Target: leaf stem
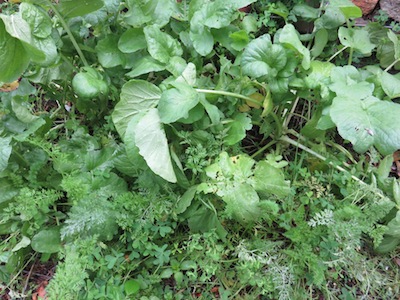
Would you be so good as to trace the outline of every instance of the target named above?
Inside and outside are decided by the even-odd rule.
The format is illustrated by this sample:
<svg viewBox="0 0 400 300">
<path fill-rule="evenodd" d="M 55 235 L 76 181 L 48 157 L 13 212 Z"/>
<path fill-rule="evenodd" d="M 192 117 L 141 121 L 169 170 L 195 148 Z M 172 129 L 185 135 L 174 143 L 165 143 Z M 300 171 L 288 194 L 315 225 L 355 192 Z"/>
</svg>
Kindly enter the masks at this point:
<svg viewBox="0 0 400 300">
<path fill-rule="evenodd" d="M 395 61 L 391 63 L 384 71 L 385 72 L 387 72 L 399 62 L 400 62 L 400 58 L 399 58 L 395 60 L 393 60 Z"/>
<path fill-rule="evenodd" d="M 350 175 L 352 179 L 363 185 L 369 185 L 357 177 L 353 175 L 347 170 L 337 165 L 330 161 L 325 157 L 316 152 L 300 143 L 300 142 L 292 140 L 292 139 L 287 136 L 283 136 L 279 138 L 280 140 L 288 143 L 301 149 L 318 158 L 327 163 L 338 170 L 342 172 L 344 172 Z"/>
<path fill-rule="evenodd" d="M 344 47 L 338 51 L 329 58 L 327 62 L 329 62 L 335 58 L 335 57 L 348 48 L 350 47 L 346 46 Z"/>
<path fill-rule="evenodd" d="M 253 154 L 252 153 L 251 158 L 255 158 L 256 157 L 262 153 L 267 149 L 269 148 L 277 142 L 274 140 L 273 140 L 266 145 L 259 149 Z"/>
<path fill-rule="evenodd" d="M 247 101 L 255 104 L 261 106 L 263 105 L 263 103 L 252 98 L 236 93 L 229 92 L 225 91 L 217 90 L 199 89 L 195 89 L 196 91 L 200 93 L 211 94 L 221 95 L 225 96 L 229 96 L 246 100 Z"/>
<path fill-rule="evenodd" d="M 70 39 L 79 56 L 83 63 L 85 67 L 89 67 L 90 66 L 87 61 L 75 38 L 74 37 L 68 25 L 63 17 L 59 12 L 55 6 L 51 1 L 47 0 L 46 1 L 46 2 L 58 17 L 60 22 Z"/>
<path fill-rule="evenodd" d="M 354 49 L 354 47 L 353 49 L 351 46 L 349 55 L 348 60 L 348 65 L 351 65 L 352 64 L 352 60 Z"/>
</svg>

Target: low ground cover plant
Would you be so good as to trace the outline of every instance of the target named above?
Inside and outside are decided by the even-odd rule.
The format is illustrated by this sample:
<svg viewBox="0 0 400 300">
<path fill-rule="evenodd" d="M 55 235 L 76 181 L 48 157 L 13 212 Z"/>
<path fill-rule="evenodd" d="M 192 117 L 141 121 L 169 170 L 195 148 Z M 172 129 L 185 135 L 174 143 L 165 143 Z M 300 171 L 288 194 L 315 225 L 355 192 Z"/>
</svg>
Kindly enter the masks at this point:
<svg viewBox="0 0 400 300">
<path fill-rule="evenodd" d="M 0 291 L 5 299 L 309 299 L 394 299 L 399 293 L 400 193 L 399 170 L 400 128 L 398 124 L 400 88 L 400 40 L 396 33 L 379 23 L 371 22 L 364 27 L 356 26 L 354 20 L 362 16 L 361 10 L 349 0 L 305 1 L 209 0 L 156 1 L 118 0 L 27 0 L 1 3 L 0 24 Z"/>
</svg>

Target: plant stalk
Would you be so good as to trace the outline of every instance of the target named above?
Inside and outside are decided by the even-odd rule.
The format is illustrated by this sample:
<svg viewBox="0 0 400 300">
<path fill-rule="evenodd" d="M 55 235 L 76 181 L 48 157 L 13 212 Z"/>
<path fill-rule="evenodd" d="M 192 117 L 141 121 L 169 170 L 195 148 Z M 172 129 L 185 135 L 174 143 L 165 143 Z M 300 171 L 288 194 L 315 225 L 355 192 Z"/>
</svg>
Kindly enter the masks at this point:
<svg viewBox="0 0 400 300">
<path fill-rule="evenodd" d="M 338 170 L 342 172 L 344 172 L 350 175 L 353 180 L 354 180 L 360 184 L 366 186 L 368 186 L 368 184 L 364 182 L 364 181 L 353 175 L 347 170 L 343 168 L 340 166 L 336 165 L 325 157 L 316 152 L 309 148 L 298 142 L 293 140 L 287 136 L 283 136 L 279 138 L 280 140 L 286 142 L 303 150 L 318 158 L 327 163 Z M 377 193 L 380 197 L 384 197 L 384 195 Z"/>
<path fill-rule="evenodd" d="M 85 67 L 90 67 L 90 66 L 87 61 L 75 38 L 74 37 L 68 25 L 63 17 L 56 8 L 51 1 L 47 0 L 46 1 L 46 2 L 54 12 L 57 16 L 59 18 L 60 22 L 70 39 L 79 56 Z"/>
<path fill-rule="evenodd" d="M 384 71 L 385 72 L 387 72 L 399 62 L 400 62 L 400 58 L 398 59 L 397 59 L 388 66 Z"/>
<path fill-rule="evenodd" d="M 195 89 L 196 91 L 200 93 L 211 94 L 227 96 L 229 96 L 242 99 L 250 102 L 260 106 L 262 107 L 263 103 L 260 102 L 252 98 L 236 93 L 229 92 L 225 91 L 217 90 L 199 89 Z"/>
</svg>

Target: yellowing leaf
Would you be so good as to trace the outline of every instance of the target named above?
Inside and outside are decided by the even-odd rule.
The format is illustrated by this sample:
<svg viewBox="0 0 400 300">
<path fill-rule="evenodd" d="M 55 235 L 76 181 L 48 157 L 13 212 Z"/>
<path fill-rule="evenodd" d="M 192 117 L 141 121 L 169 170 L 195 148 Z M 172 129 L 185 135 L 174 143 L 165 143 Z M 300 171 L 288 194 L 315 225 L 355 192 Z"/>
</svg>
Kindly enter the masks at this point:
<svg viewBox="0 0 400 300">
<path fill-rule="evenodd" d="M 20 81 L 16 80 L 10 83 L 5 83 L 0 87 L 0 91 L 3 92 L 10 92 L 16 90 L 19 86 L 19 82 Z"/>
</svg>

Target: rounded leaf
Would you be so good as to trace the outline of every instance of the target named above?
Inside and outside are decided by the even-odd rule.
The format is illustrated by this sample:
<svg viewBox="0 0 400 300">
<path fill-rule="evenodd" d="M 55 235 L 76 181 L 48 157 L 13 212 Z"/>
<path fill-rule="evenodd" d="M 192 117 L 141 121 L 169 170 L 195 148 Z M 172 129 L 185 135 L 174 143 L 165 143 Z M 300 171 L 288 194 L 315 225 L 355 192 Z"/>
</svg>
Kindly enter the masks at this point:
<svg viewBox="0 0 400 300">
<path fill-rule="evenodd" d="M 58 252 L 61 248 L 61 241 L 60 232 L 59 228 L 53 227 L 54 228 L 46 229 L 42 230 L 35 235 L 32 239 L 31 245 L 33 250 L 40 253 L 54 253 Z"/>
</svg>

